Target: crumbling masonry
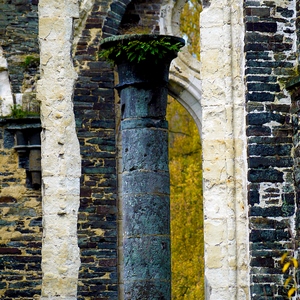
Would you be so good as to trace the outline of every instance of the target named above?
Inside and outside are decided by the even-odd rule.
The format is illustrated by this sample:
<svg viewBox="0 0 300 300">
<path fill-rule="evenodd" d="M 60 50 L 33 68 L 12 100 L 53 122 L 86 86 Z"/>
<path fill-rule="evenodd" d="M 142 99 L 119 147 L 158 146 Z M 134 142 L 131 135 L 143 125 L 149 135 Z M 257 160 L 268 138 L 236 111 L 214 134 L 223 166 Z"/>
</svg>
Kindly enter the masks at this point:
<svg viewBox="0 0 300 300">
<path fill-rule="evenodd" d="M 121 198 L 121 153 L 119 96 L 114 87 L 119 82 L 114 69 L 108 62 L 96 59 L 100 41 L 104 38 L 120 34 L 136 25 L 148 28 L 155 34 L 181 36 L 178 17 L 185 0 L 112 0 L 1 0 L 0 5 L 0 230 L 0 299 L 125 299 L 124 286 L 124 264 L 127 247 L 122 245 L 123 212 L 126 199 Z M 279 261 L 283 252 L 296 250 L 299 239 L 299 58 L 299 0 L 204 0 L 200 20 L 201 61 L 197 61 L 184 49 L 172 63 L 169 77 L 168 92 L 186 107 L 199 127 L 203 151 L 203 180 L 206 299 L 222 300 L 235 299 L 285 299 L 284 280 Z M 19 107 L 34 113 L 25 118 L 16 116 Z M 41 169 L 37 166 L 41 151 Z M 41 132 L 41 140 L 35 138 Z"/>
</svg>

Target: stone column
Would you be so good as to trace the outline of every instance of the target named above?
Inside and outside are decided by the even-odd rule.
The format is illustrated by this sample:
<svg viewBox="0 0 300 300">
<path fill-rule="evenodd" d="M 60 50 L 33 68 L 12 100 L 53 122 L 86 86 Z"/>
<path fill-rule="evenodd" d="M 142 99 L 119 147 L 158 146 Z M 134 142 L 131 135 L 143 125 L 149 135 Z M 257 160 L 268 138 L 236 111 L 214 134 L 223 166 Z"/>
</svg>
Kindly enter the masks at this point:
<svg viewBox="0 0 300 300">
<path fill-rule="evenodd" d="M 247 190 L 247 150 L 245 115 L 244 62 L 243 38 L 244 33 L 243 16 L 243 1 L 217 0 L 203 1 L 203 10 L 200 17 L 200 29 L 201 61 L 200 66 L 202 122 L 201 138 L 202 144 L 203 192 L 204 219 L 205 263 L 206 300 L 250 299 L 249 256 L 249 236 Z"/>
<path fill-rule="evenodd" d="M 79 16 L 77 0 L 73 1 L 39 0 L 39 35 L 41 70 L 41 78 L 38 83 L 38 98 L 41 102 L 41 112 L 42 132 L 41 145 L 42 167 L 42 194 L 43 216 L 42 265 L 43 276 L 42 281 L 42 299 L 77 299 L 77 285 L 80 262 L 79 251 L 77 239 L 77 216 L 79 205 L 81 162 L 79 144 L 76 133 L 72 98 L 74 85 L 77 75 L 73 66 L 71 55 L 73 19 Z"/>
<path fill-rule="evenodd" d="M 171 299 L 171 264 L 170 241 L 170 214 L 169 191 L 168 146 L 168 125 L 165 119 L 167 102 L 169 66 L 176 53 L 170 51 L 166 57 L 160 61 L 155 63 L 156 57 L 137 63 L 131 63 L 125 60 L 117 61 L 119 80 L 118 90 L 121 98 L 121 119 L 122 153 L 123 162 L 122 171 L 123 226 L 124 282 L 124 299 L 152 299 Z M 108 38 L 106 42 L 102 47 L 108 47 L 121 41 L 126 43 L 123 37 Z M 181 39 L 168 37 L 172 43 L 182 41 Z"/>
</svg>

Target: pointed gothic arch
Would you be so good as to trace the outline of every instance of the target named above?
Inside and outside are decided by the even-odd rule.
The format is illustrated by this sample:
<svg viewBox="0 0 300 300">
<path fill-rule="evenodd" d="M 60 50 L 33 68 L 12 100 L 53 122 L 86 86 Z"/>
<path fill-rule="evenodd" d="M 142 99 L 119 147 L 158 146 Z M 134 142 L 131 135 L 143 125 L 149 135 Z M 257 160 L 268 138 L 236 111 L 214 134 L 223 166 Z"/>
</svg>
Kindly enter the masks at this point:
<svg viewBox="0 0 300 300">
<path fill-rule="evenodd" d="M 245 131 L 243 126 L 245 120 L 243 76 L 241 72 L 243 56 L 242 42 L 243 36 L 243 27 L 241 19 L 236 19 L 232 22 L 233 12 L 242 14 L 242 7 L 234 7 L 227 1 L 205 1 L 200 23 L 201 55 L 201 63 L 183 51 L 174 61 L 171 68 L 169 89 L 171 94 L 183 104 L 194 118 L 201 133 L 203 156 L 203 181 L 204 221 L 206 299 L 247 299 L 249 295 L 248 225 L 246 195 L 247 191 L 246 180 L 247 176 Z M 179 34 L 179 13 L 184 1 L 169 1 L 162 9 L 160 24 L 162 34 Z M 228 9 L 224 15 L 222 10 L 225 5 Z"/>
</svg>

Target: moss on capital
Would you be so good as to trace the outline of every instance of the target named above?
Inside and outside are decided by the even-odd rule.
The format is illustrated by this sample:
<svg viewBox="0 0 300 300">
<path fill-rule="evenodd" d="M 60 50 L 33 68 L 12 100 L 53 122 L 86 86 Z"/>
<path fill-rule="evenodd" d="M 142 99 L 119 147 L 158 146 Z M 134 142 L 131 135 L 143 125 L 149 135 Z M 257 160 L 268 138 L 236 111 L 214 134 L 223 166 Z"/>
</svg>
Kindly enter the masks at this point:
<svg viewBox="0 0 300 300">
<path fill-rule="evenodd" d="M 174 59 L 180 50 L 185 44 L 184 39 L 175 36 L 139 34 L 134 34 L 132 35 L 127 35 L 115 36 L 104 39 L 100 44 L 101 46 L 101 50 L 98 55 L 98 57 L 109 61 L 114 64 L 126 60 L 130 62 L 137 63 L 148 60 L 156 64 L 168 58 Z"/>
</svg>

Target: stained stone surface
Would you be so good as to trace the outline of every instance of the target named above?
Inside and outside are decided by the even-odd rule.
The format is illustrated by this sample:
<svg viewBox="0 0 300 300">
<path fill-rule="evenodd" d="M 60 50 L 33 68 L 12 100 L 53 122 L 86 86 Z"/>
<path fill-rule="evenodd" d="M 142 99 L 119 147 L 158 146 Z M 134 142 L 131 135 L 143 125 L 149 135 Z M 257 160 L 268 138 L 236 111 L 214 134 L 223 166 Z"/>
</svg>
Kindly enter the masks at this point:
<svg viewBox="0 0 300 300">
<path fill-rule="evenodd" d="M 119 78 L 118 90 L 121 98 L 121 113 L 122 159 L 123 163 L 122 170 L 123 226 L 123 260 L 124 299 L 162 299 L 170 300 L 171 278 L 170 220 L 170 202 L 169 198 L 170 190 L 168 163 L 168 133 L 165 119 L 167 100 L 167 93 L 166 84 L 168 80 L 169 67 L 168 63 L 174 58 L 174 53 L 170 51 L 169 57 L 160 64 L 156 65 L 154 59 L 143 63 L 131 63 L 117 62 Z M 108 40 L 101 45 L 105 48 L 122 40 L 128 37 L 116 37 Z M 172 43 L 178 42 L 178 38 L 171 39 Z M 145 39 L 145 35 L 137 38 Z"/>
</svg>

